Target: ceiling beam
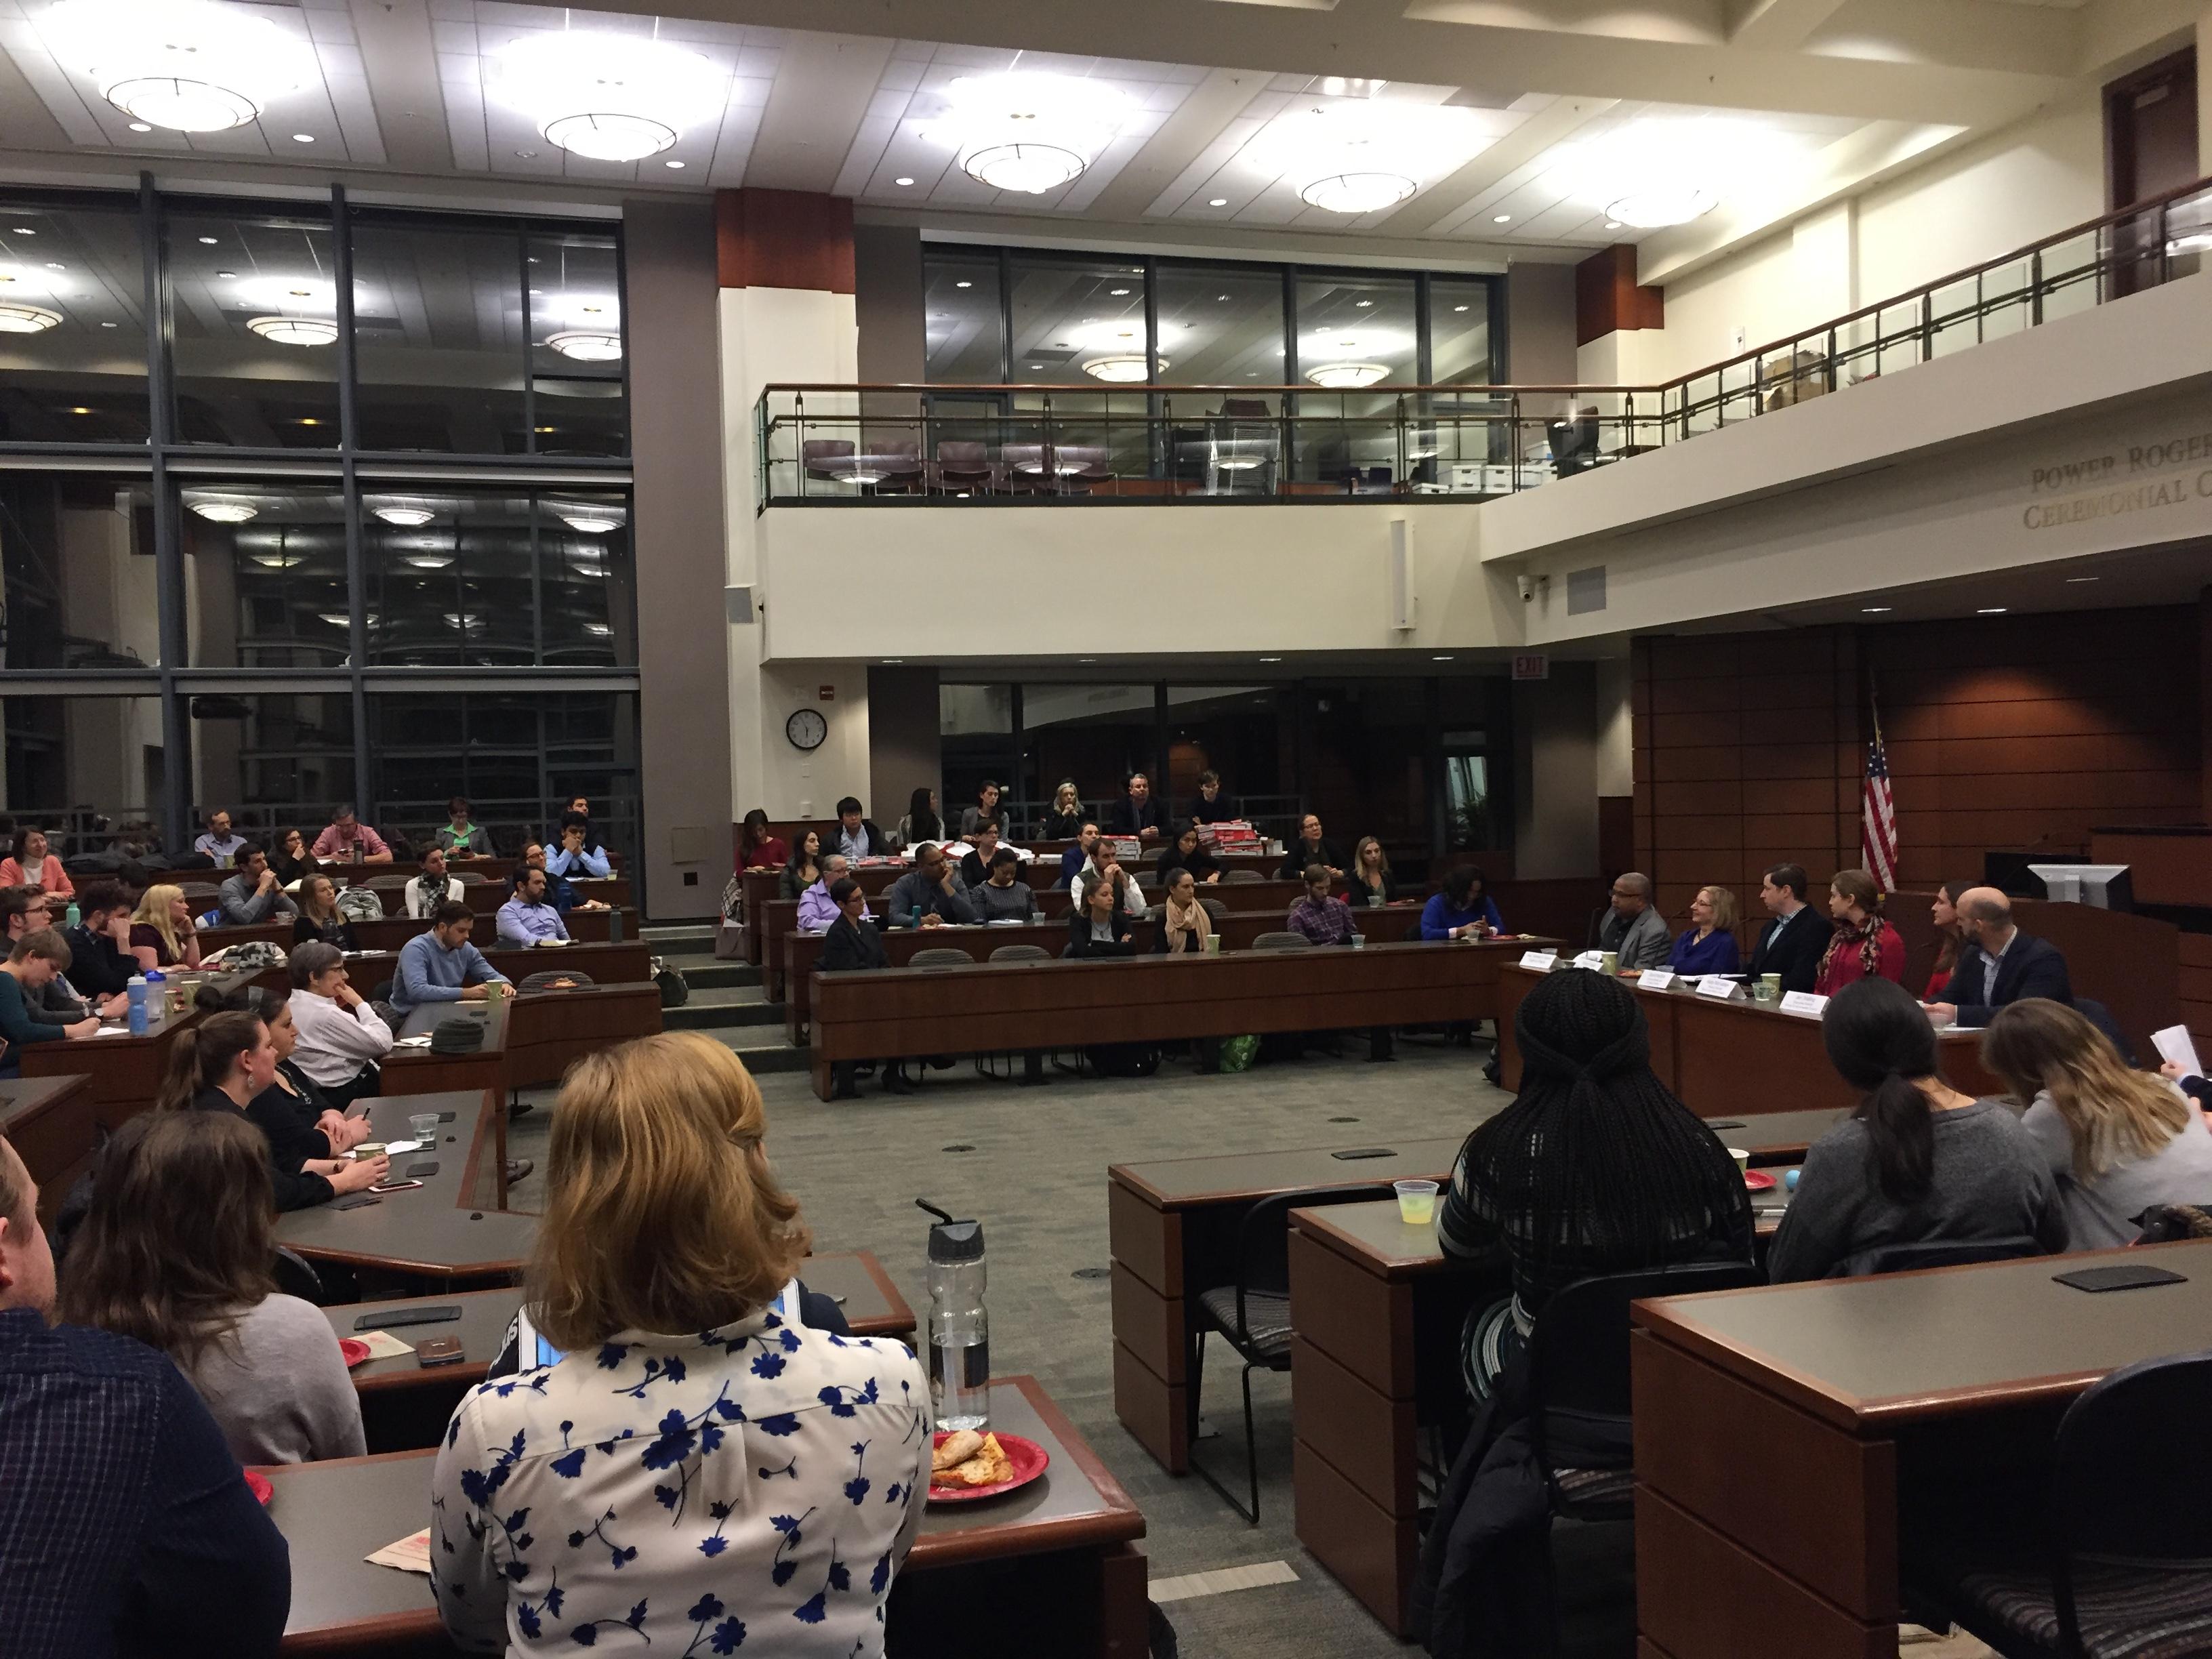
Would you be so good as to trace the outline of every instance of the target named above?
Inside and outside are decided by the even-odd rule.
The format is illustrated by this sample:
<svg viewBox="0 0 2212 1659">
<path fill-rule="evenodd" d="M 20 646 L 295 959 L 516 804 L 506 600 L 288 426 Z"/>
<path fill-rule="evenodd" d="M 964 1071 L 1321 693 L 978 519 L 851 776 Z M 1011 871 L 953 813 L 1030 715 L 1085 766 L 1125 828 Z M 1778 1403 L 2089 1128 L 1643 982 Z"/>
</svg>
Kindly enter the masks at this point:
<svg viewBox="0 0 2212 1659">
<path fill-rule="evenodd" d="M 1143 216 L 1154 201 L 1188 168 L 1190 158 L 1202 154 L 1267 87 L 1270 76 L 1257 71 L 1215 70 L 1190 91 L 1085 210 L 1085 216 L 1111 221 L 1134 221 Z"/>
<path fill-rule="evenodd" d="M 1392 235 L 1425 235 L 1473 201 L 1616 105 L 1613 99 L 1559 98 L 1386 219 L 1383 227 Z"/>
<path fill-rule="evenodd" d="M 388 165 L 403 173 L 452 171 L 456 166 L 447 126 L 447 115 L 439 82 L 427 0 L 386 0 L 386 3 L 356 8 L 351 15 Z"/>
<path fill-rule="evenodd" d="M 1843 6 L 1845 0 L 1727 0 L 1727 37 L 1732 46 L 1760 50 L 1795 50 L 1802 46 L 1814 32 Z"/>
<path fill-rule="evenodd" d="M 745 185 L 827 193 L 834 188 L 896 43 L 891 38 L 799 32 L 781 45 L 782 56 L 745 168 Z"/>
</svg>

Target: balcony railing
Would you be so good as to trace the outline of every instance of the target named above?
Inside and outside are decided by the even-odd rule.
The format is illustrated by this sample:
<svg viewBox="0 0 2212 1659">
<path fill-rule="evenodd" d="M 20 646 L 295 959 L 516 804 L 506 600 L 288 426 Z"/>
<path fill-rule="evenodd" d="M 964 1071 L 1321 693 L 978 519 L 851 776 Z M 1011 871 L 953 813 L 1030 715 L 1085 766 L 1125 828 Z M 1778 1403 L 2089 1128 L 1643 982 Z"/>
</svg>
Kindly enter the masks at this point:
<svg viewBox="0 0 2212 1659">
<path fill-rule="evenodd" d="M 1339 501 L 1406 495 L 1482 499 L 1532 489 L 1968 349 L 2195 273 L 2212 242 L 2212 180 L 2096 221 L 1658 386 L 1312 386 L 769 384 L 757 404 L 757 504 L 781 505 L 1002 505 Z"/>
</svg>

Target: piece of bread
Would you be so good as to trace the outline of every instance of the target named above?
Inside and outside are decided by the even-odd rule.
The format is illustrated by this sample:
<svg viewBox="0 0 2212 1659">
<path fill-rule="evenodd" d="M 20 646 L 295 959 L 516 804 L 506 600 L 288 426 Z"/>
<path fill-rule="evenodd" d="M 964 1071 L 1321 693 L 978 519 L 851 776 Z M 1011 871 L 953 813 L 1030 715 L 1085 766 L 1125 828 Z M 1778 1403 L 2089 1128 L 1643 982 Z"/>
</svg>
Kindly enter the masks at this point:
<svg viewBox="0 0 2212 1659">
<path fill-rule="evenodd" d="M 933 1480 L 940 1485 L 965 1486 L 972 1488 L 994 1485 L 1012 1478 L 1013 1471 L 1011 1461 L 993 1434 L 982 1436 L 978 1451 L 957 1465 L 933 1474 Z"/>
<path fill-rule="evenodd" d="M 970 1430 L 962 1430 L 950 1434 L 933 1449 L 932 1461 L 933 1474 L 946 1471 L 973 1458 L 984 1446 L 983 1437 Z"/>
</svg>

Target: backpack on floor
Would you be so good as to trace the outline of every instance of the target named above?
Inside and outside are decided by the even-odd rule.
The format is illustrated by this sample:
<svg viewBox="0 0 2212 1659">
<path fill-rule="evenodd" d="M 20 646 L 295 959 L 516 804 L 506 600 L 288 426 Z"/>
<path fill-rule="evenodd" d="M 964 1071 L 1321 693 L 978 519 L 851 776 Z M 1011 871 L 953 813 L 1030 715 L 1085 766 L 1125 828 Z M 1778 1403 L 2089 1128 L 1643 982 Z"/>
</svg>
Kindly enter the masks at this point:
<svg viewBox="0 0 2212 1659">
<path fill-rule="evenodd" d="M 649 975 L 658 988 L 664 1009 L 684 1006 L 688 1001 L 690 992 L 688 982 L 680 972 L 669 966 L 663 959 L 656 957 L 649 960 Z"/>
<path fill-rule="evenodd" d="M 1222 1073 L 1241 1073 L 1249 1069 L 1258 1054 L 1261 1041 L 1257 1036 L 1245 1035 L 1225 1039 L 1220 1044 L 1218 1054 L 1218 1071 Z"/>
</svg>

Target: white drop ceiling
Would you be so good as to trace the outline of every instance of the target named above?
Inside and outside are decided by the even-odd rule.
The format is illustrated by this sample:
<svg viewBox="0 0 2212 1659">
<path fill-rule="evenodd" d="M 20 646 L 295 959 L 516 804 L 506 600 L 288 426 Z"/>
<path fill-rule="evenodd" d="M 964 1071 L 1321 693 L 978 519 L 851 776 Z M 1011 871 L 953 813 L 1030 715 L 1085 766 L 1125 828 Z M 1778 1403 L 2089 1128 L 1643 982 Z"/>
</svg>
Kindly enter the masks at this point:
<svg viewBox="0 0 2212 1659">
<path fill-rule="evenodd" d="M 1773 176 L 1759 204 L 1723 202 L 1729 243 L 1932 150 L 1990 131 L 2143 56 L 2181 15 L 2164 0 L 687 0 L 583 10 L 496 0 L 311 0 L 248 5 L 311 46 L 319 73 L 246 126 L 220 134 L 136 133 L 81 70 L 56 59 L 39 24 L 51 0 L 0 0 L 0 179 L 114 179 L 150 167 L 165 183 L 342 180 L 370 198 L 470 194 L 491 205 L 617 201 L 623 195 L 757 185 L 847 194 L 871 214 L 958 233 L 1020 222 L 1041 237 L 1080 242 L 1088 226 L 1224 248 L 1341 242 L 1346 259 L 1368 252 L 1480 270 L 1511 258 L 1571 258 L 1606 242 L 1646 238 L 1646 261 L 1676 233 L 1607 229 L 1603 208 L 1564 165 L 1574 149 L 1642 118 L 1725 116 L 1754 136 Z M 521 37 L 561 28 L 653 35 L 703 54 L 726 88 L 720 112 L 690 123 L 672 150 L 637 163 L 590 162 L 550 145 L 499 82 L 494 57 Z M 1120 133 L 1078 180 L 1044 197 L 994 191 L 963 174 L 938 122 L 953 78 L 1015 67 L 1110 81 L 1131 109 Z M 1331 94 L 1448 106 L 1470 135 L 1462 154 L 1440 155 L 1410 200 L 1351 219 L 1305 206 L 1261 140 L 1274 118 Z M 894 16 L 906 38 L 870 33 Z"/>
</svg>

